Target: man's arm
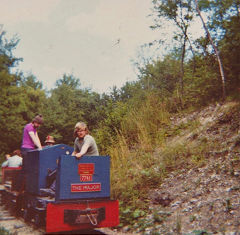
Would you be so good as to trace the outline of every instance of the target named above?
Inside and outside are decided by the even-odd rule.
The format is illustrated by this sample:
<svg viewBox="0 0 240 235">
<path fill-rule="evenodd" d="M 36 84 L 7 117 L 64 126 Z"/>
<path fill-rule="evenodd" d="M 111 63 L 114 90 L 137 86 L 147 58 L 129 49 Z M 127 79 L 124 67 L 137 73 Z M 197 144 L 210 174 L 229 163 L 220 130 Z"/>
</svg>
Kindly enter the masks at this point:
<svg viewBox="0 0 240 235">
<path fill-rule="evenodd" d="M 30 131 L 29 134 L 32 140 L 39 150 L 43 149 L 42 148 L 40 141 L 40 140 L 37 133 L 36 132 L 36 136 L 33 131 Z"/>
<path fill-rule="evenodd" d="M 89 147 L 89 144 L 88 143 L 84 143 L 82 147 L 80 152 L 75 155 L 77 158 L 81 158 L 84 154 L 86 154 L 87 151 Z"/>
</svg>

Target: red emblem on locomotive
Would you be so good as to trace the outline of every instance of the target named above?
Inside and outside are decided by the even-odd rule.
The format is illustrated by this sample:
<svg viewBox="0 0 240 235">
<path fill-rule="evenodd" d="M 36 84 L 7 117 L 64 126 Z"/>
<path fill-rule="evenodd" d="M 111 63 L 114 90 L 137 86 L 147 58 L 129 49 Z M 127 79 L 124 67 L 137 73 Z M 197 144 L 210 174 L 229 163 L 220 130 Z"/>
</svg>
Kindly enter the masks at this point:
<svg viewBox="0 0 240 235">
<path fill-rule="evenodd" d="M 92 176 L 93 176 L 95 168 L 94 164 L 92 163 L 80 163 L 82 164 L 78 164 L 78 173 L 80 176 L 80 181 L 83 182 L 88 182 L 93 180 Z"/>
</svg>

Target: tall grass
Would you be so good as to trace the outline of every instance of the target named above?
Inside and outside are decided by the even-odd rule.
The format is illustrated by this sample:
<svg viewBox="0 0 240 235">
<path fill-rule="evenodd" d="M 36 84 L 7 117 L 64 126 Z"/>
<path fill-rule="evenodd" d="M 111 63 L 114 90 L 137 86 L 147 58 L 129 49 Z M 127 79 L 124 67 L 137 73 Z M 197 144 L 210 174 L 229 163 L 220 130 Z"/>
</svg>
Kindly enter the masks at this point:
<svg viewBox="0 0 240 235">
<path fill-rule="evenodd" d="M 152 94 L 148 96 L 144 102 L 143 101 L 141 107 L 137 109 L 131 109 L 124 119 L 121 124 L 121 131 L 128 144 L 132 146 L 136 144 L 143 149 L 147 151 L 151 151 L 155 141 L 157 134 L 161 128 L 170 124 L 170 115 L 168 111 L 164 102 L 162 102 L 158 96 Z"/>
<path fill-rule="evenodd" d="M 117 131 L 117 135 L 113 141 L 114 144 L 108 147 L 107 151 L 111 158 L 111 195 L 115 198 L 119 199 L 121 203 L 120 211 L 123 216 L 122 218 L 127 224 L 132 223 L 132 218 L 135 218 L 136 214 L 141 214 L 140 212 L 148 209 L 148 196 L 150 189 L 158 187 L 169 172 L 188 166 L 205 164 L 204 149 L 208 150 L 205 142 L 200 144 L 192 143 L 178 142 L 173 139 L 188 130 L 191 132 L 195 130 L 200 123 L 193 121 L 183 124 L 181 123 L 176 126 L 171 124 L 170 116 L 166 104 L 153 95 L 147 98 L 139 109 L 131 109 L 121 123 L 121 128 Z M 171 137 L 173 141 L 167 141 Z M 132 217 L 131 219 L 127 220 L 128 217 Z M 202 144 L 205 146 L 201 147 Z"/>
<path fill-rule="evenodd" d="M 149 185 L 158 183 L 159 179 L 161 179 L 161 175 L 164 171 L 160 171 L 155 167 L 157 159 L 153 153 L 156 145 L 159 146 L 164 142 L 164 138 L 156 138 L 163 127 L 170 125 L 169 117 L 169 113 L 166 109 L 164 104 L 158 100 L 158 97 L 153 96 L 149 96 L 143 104 L 138 110 L 133 109 L 129 111 L 128 115 L 126 116 L 121 124 L 121 129 L 119 130 L 114 144 L 108 148 L 108 152 L 112 159 L 111 177 L 112 181 L 112 195 L 117 198 L 119 198 L 128 203 L 138 204 L 135 198 L 142 199 L 146 198 L 147 193 L 145 189 L 149 187 Z"/>
</svg>

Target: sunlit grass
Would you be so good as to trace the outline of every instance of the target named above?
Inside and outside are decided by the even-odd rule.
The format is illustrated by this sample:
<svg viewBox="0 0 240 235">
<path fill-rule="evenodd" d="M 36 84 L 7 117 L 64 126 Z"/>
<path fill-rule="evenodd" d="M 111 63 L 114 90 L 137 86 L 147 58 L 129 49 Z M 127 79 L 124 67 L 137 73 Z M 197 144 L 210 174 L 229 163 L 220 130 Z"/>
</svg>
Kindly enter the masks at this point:
<svg viewBox="0 0 240 235">
<path fill-rule="evenodd" d="M 113 145 L 108 147 L 107 151 L 111 157 L 111 196 L 120 200 L 120 214 L 122 223 L 128 224 L 133 222 L 136 215 L 140 215 L 148 211 L 148 201 L 150 189 L 158 188 L 166 177 L 173 171 L 177 172 L 184 168 L 200 167 L 207 163 L 208 154 L 211 150 L 216 148 L 218 143 L 202 137 L 198 138 L 201 130 L 199 130 L 200 122 L 196 120 L 192 120 L 178 123 L 172 123 L 170 119 L 170 114 L 165 106 L 160 101 L 152 102 L 153 98 L 149 98 L 143 106 L 138 111 L 132 109 L 121 124 L 121 128 L 118 133 Z"/>
</svg>

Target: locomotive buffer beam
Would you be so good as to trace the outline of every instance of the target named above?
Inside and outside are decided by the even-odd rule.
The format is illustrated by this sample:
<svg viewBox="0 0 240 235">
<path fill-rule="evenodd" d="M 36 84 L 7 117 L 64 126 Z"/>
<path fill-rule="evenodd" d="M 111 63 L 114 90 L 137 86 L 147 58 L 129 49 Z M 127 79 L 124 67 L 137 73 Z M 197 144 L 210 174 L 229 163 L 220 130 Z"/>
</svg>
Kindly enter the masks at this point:
<svg viewBox="0 0 240 235">
<path fill-rule="evenodd" d="M 102 208 L 92 209 L 88 208 L 85 210 L 72 210 L 68 209 L 64 210 L 64 223 L 71 225 L 87 224 L 91 224 L 93 226 L 97 226 L 101 221 L 105 220 L 105 209 L 103 206 Z"/>
</svg>

